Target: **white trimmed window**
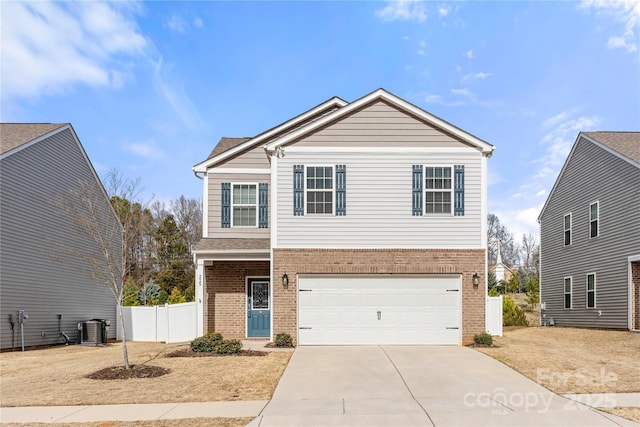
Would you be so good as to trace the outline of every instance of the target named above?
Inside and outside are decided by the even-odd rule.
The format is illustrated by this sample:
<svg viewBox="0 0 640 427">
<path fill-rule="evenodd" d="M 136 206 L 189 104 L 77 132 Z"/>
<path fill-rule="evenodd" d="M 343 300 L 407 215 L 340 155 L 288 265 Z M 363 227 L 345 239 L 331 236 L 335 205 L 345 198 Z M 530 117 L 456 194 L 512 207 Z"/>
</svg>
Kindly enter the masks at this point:
<svg viewBox="0 0 640 427">
<path fill-rule="evenodd" d="M 257 227 L 257 184 L 232 184 L 232 227 Z"/>
<path fill-rule="evenodd" d="M 592 273 L 587 275 L 587 290 L 586 288 L 587 296 L 587 305 L 586 303 L 587 308 L 596 308 L 596 273 Z"/>
<path fill-rule="evenodd" d="M 564 278 L 564 308 L 567 309 L 571 309 L 572 307 L 572 279 L 571 277 L 568 277 Z"/>
<path fill-rule="evenodd" d="M 435 167 L 425 166 L 425 212 L 427 215 L 432 214 L 452 214 L 453 200 L 453 188 L 452 167 Z"/>
<path fill-rule="evenodd" d="M 590 227 L 590 238 L 598 237 L 599 233 L 599 202 L 595 202 L 590 205 L 589 213 Z"/>
<path fill-rule="evenodd" d="M 571 213 L 564 215 L 564 246 L 567 246 L 571 245 L 571 236 L 572 218 Z"/>
<path fill-rule="evenodd" d="M 333 166 L 306 166 L 306 181 L 305 185 L 306 197 L 306 214 L 333 214 L 334 181 L 333 174 Z"/>
</svg>

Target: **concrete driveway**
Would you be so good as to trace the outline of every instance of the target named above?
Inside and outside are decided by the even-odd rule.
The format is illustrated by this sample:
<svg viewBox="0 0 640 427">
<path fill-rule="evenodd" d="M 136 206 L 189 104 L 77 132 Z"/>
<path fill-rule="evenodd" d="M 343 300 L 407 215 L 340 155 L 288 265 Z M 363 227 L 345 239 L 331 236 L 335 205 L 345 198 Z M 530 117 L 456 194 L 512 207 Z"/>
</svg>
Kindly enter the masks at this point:
<svg viewBox="0 0 640 427">
<path fill-rule="evenodd" d="M 272 399 L 251 426 L 475 426 L 638 426 L 618 417 L 607 415 L 554 394 L 504 365 L 483 354 L 464 347 L 400 346 L 370 346 L 346 347 L 297 347 L 277 387 Z"/>
</svg>

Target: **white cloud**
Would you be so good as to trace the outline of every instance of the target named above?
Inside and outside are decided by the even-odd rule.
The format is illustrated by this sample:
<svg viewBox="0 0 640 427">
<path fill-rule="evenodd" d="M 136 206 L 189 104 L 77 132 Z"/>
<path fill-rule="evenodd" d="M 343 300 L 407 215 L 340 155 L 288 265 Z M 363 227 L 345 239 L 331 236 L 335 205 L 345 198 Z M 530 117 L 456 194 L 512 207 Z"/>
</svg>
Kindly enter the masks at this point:
<svg viewBox="0 0 640 427">
<path fill-rule="evenodd" d="M 181 33 L 185 33 L 189 29 L 189 25 L 187 21 L 181 16 L 177 14 L 172 14 L 168 21 L 165 23 L 166 27 L 175 32 Z"/>
<path fill-rule="evenodd" d="M 474 98 L 474 96 L 472 92 L 468 89 L 466 88 L 463 88 L 459 89 L 453 89 L 452 88 L 451 93 L 455 95 L 460 96 L 471 98 Z"/>
<path fill-rule="evenodd" d="M 390 1 L 384 8 L 376 10 L 376 15 L 381 19 L 385 21 L 414 21 L 423 22 L 426 20 L 427 16 L 426 10 L 422 2 L 414 0 L 400 0 L 396 1 Z"/>
<path fill-rule="evenodd" d="M 594 10 L 599 15 L 605 15 L 613 17 L 614 20 L 623 24 L 622 34 L 617 34 L 610 36 L 607 45 L 609 49 L 619 48 L 623 48 L 632 53 L 638 51 L 638 38 L 635 33 L 640 29 L 640 1 L 636 0 L 583 0 L 578 7 L 584 10 Z"/>
<path fill-rule="evenodd" d="M 193 26 L 197 28 L 202 28 L 204 25 L 203 20 L 199 17 L 195 17 L 193 21 Z"/>
<path fill-rule="evenodd" d="M 468 59 L 472 59 L 474 58 L 474 54 L 472 50 L 469 50 L 465 52 L 462 54 L 468 58 Z"/>
<path fill-rule="evenodd" d="M 537 192 L 536 191 L 535 197 L 537 197 L 537 198 L 546 196 L 547 192 L 547 190 L 546 189 L 542 189 Z"/>
<path fill-rule="evenodd" d="M 466 75 L 462 77 L 461 81 L 465 82 L 477 80 L 483 80 L 491 76 L 493 74 L 483 72 L 479 72 L 477 73 L 471 73 Z"/>
<path fill-rule="evenodd" d="M 157 160 L 163 157 L 163 152 L 157 147 L 155 143 L 151 142 L 131 142 L 123 144 L 123 149 L 147 160 Z"/>
<path fill-rule="evenodd" d="M 537 222 L 537 218 L 543 206 L 544 202 L 541 202 L 529 207 L 517 209 L 498 209 L 493 211 L 500 219 L 514 235 L 517 242 L 520 242 L 522 235 L 530 233 L 535 235 L 539 235 L 539 225 Z"/>
<path fill-rule="evenodd" d="M 452 9 L 451 6 L 442 4 L 438 9 L 438 13 L 440 17 L 445 17 L 450 13 Z"/>
<path fill-rule="evenodd" d="M 2 97 L 34 97 L 49 94 L 63 93 L 78 85 L 118 88 L 122 86 L 129 72 L 131 59 L 142 59 L 149 44 L 139 30 L 133 16 L 138 12 L 137 3 L 97 2 L 72 3 L 56 2 L 3 2 L 1 20 L 3 38 L 0 53 L 2 81 Z"/>
</svg>

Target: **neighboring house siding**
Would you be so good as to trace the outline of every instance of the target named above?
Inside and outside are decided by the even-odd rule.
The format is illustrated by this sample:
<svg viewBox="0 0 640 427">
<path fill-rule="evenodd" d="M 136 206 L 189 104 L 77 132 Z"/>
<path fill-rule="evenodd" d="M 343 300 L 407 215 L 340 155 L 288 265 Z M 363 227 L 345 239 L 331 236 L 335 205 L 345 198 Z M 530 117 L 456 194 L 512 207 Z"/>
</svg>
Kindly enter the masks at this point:
<svg viewBox="0 0 640 427">
<path fill-rule="evenodd" d="M 221 185 L 223 182 L 234 183 L 249 183 L 253 184 L 266 183 L 270 184 L 271 174 L 248 174 L 236 173 L 230 174 L 209 172 L 208 181 L 209 185 L 208 192 L 208 238 L 218 237 L 235 238 L 266 238 L 270 237 L 270 223 L 271 219 L 270 210 L 271 202 L 268 203 L 269 209 L 269 224 L 267 228 L 249 227 L 240 227 L 222 228 L 221 223 Z M 271 184 L 269 185 L 268 192 L 269 201 L 271 200 L 272 192 Z"/>
<path fill-rule="evenodd" d="M 640 254 L 640 198 L 640 169 L 581 138 L 577 143 L 570 158 L 541 218 L 541 301 L 546 303 L 546 317 L 553 317 L 557 325 L 617 328 L 628 328 L 628 257 Z M 589 205 L 599 200 L 599 237 L 589 239 Z M 586 275 L 596 272 L 596 308 L 586 308 Z M 572 309 L 563 309 L 563 277 L 572 277 Z M 570 247 L 563 244 L 563 216 L 572 212 L 572 237 Z"/>
<path fill-rule="evenodd" d="M 339 122 L 317 132 L 296 143 L 297 147 L 316 146 L 343 147 L 394 147 L 398 146 L 407 147 L 459 147 L 463 145 L 452 137 L 381 101 L 379 101 L 350 115 Z"/>
<path fill-rule="evenodd" d="M 218 168 L 241 168 L 264 169 L 270 169 L 270 164 L 262 144 L 261 144 L 249 150 L 222 162 L 215 167 Z"/>
<path fill-rule="evenodd" d="M 342 152 L 318 151 L 308 148 L 301 152 L 294 147 L 287 149 L 285 157 L 278 160 L 278 201 L 278 223 L 277 248 L 288 248 L 478 248 L 482 246 L 481 187 L 481 172 L 482 156 L 480 152 L 459 144 L 459 149 L 446 152 L 439 150 L 402 153 L 367 151 Z M 293 216 L 293 168 L 295 164 L 310 165 L 346 165 L 346 216 L 324 215 Z M 438 216 L 412 216 L 412 166 L 417 164 L 435 166 L 452 166 L 458 164 L 465 166 L 465 216 L 442 215 Z"/>
<path fill-rule="evenodd" d="M 77 322 L 96 318 L 107 319 L 111 325 L 108 337 L 115 338 L 115 304 L 113 296 L 106 286 L 94 282 L 87 269 L 86 263 L 71 255 L 61 245 L 86 253 L 96 250 L 93 242 L 80 233 L 76 224 L 62 209 L 62 200 L 70 195 L 70 190 L 79 190 L 79 180 L 87 181 L 104 201 L 105 220 L 117 221 L 90 167 L 74 139 L 71 131 L 67 129 L 4 158 L 0 167 L 0 260 L 1 264 L 0 273 L 0 335 L 2 348 L 11 348 L 12 332 L 8 319 L 10 314 L 16 319 L 14 335 L 16 348 L 20 346 L 20 330 L 17 320 L 18 310 L 23 309 L 30 316 L 24 325 L 25 346 L 46 345 L 60 343 L 57 314 L 62 314 L 61 329 L 74 341 L 77 337 Z M 115 242 L 117 260 L 121 243 Z"/>
</svg>

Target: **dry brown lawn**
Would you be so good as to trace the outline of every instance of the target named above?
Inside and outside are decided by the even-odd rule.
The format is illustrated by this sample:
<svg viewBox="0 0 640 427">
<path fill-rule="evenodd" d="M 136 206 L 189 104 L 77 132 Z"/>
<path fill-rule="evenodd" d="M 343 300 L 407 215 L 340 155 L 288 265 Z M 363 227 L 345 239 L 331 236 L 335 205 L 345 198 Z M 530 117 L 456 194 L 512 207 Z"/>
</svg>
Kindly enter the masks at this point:
<svg viewBox="0 0 640 427">
<path fill-rule="evenodd" d="M 640 423 L 640 408 L 634 408 L 636 407 L 628 408 L 623 408 L 618 407 L 614 408 L 600 408 L 601 411 L 610 413 L 627 419 L 635 421 Z"/>
<path fill-rule="evenodd" d="M 181 427 L 185 426 L 194 427 L 244 427 L 254 418 L 192 418 L 190 419 L 162 420 L 148 421 L 140 421 L 130 422 L 118 421 L 83 423 L 55 423 L 56 427 L 153 427 Z M 31 423 L 21 424 L 10 423 L 1 425 L 4 427 L 48 427 L 52 424 L 42 423 Z"/>
<path fill-rule="evenodd" d="M 619 392 L 640 392 L 640 365 L 638 357 L 640 353 L 640 334 L 626 331 L 620 331 L 551 327 L 529 327 L 527 328 L 505 328 L 504 337 L 494 337 L 495 348 L 478 348 L 478 350 L 497 359 L 556 393 L 596 393 Z"/>
<path fill-rule="evenodd" d="M 186 402 L 246 400 L 269 400 L 292 353 L 275 351 L 265 356 L 228 356 L 222 357 L 168 358 L 163 355 L 184 347 L 172 344 L 128 342 L 130 364 L 147 364 L 170 369 L 170 374 L 154 378 L 115 380 L 93 380 L 84 377 L 106 367 L 122 365 L 122 348 L 119 342 L 100 347 L 62 346 L 47 349 L 22 352 L 6 352 L 0 354 L 0 406 L 38 406 Z"/>
</svg>

